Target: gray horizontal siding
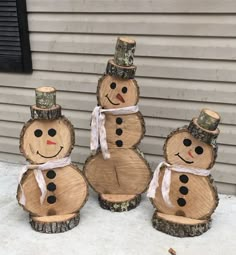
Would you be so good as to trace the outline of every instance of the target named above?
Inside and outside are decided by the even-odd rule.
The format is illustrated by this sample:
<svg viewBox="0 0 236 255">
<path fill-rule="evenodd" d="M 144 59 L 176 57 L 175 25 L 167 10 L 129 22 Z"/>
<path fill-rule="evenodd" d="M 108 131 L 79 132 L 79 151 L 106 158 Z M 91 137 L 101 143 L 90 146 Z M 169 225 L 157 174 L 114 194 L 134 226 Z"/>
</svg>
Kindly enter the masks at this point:
<svg viewBox="0 0 236 255">
<path fill-rule="evenodd" d="M 58 90 L 57 101 L 63 108 L 64 115 L 69 118 L 75 127 L 76 139 L 76 145 L 72 154 L 72 159 L 82 166 L 89 154 L 90 118 L 92 110 L 96 104 L 96 90 L 98 78 L 104 73 L 107 60 L 113 56 L 117 35 L 129 35 L 137 41 L 135 63 L 138 67 L 136 76 L 140 87 L 141 96 L 139 104 L 141 111 L 145 117 L 146 125 L 146 134 L 140 145 L 140 149 L 144 152 L 153 170 L 163 157 L 162 147 L 166 136 L 175 128 L 188 124 L 190 119 L 198 114 L 201 108 L 208 107 L 217 111 L 222 115 L 221 132 L 218 140 L 219 144 L 219 157 L 212 173 L 217 182 L 220 191 L 225 193 L 236 194 L 236 125 L 236 84 L 235 60 L 236 56 L 236 18 L 234 14 L 236 10 L 236 3 L 229 1 L 208 0 L 202 1 L 191 0 L 147 1 L 99 1 L 63 0 L 59 1 L 27 0 L 29 16 L 28 14 L 33 66 L 34 71 L 32 75 L 0 73 L 0 159 L 12 162 L 24 162 L 24 158 L 19 153 L 19 134 L 23 125 L 30 117 L 29 105 L 34 104 L 34 88 L 40 86 L 54 86 Z"/>
<path fill-rule="evenodd" d="M 136 53 L 135 51 L 135 56 L 146 57 L 184 58 L 205 59 L 228 60 L 234 60 L 236 57 L 236 38 L 229 38 L 189 37 L 157 36 L 150 36 L 152 37 L 134 35 L 134 37 L 138 43 Z M 56 33 L 50 34 L 45 32 L 33 33 L 31 35 L 31 51 L 51 52 L 56 53 L 89 54 L 94 55 L 98 53 L 110 56 L 114 53 L 114 46 L 116 42 L 116 37 L 112 35 L 88 34 L 71 34 L 69 37 L 68 34 L 59 34 L 64 31 L 62 30 Z"/>
<path fill-rule="evenodd" d="M 131 14 L 118 13 L 109 14 L 105 13 L 101 14 L 73 13 L 68 14 L 60 13 L 39 13 L 41 14 L 31 13 L 29 15 L 30 29 L 36 32 L 49 32 L 95 34 L 124 34 L 133 35 L 158 36 L 162 35 L 177 36 L 196 36 L 201 38 L 204 37 L 234 37 L 236 33 L 236 16 L 231 14 L 220 14 L 214 15 L 198 14 L 190 15 L 185 13 L 175 14 L 148 14 L 144 13 L 140 14 Z M 222 6 L 225 4 L 222 0 Z"/>
<path fill-rule="evenodd" d="M 122 0 L 111 1 L 103 0 L 69 0 L 59 0 L 61 1 L 53 0 L 50 1 L 46 0 L 28 0 L 28 7 L 29 11 L 48 12 L 88 12 L 95 13 L 99 12 L 102 13 L 106 12 L 117 13 L 164 13 L 222 13 L 236 13 L 236 4 L 234 0 L 167 0 L 151 0 L 147 1 L 139 0 L 128 0 L 130 1 Z"/>
<path fill-rule="evenodd" d="M 236 88 L 235 83 L 201 81 L 174 79 L 164 78 L 166 79 L 158 78 L 137 77 L 137 80 L 140 85 L 141 97 L 152 98 L 150 97 L 159 98 L 168 98 L 177 100 L 192 101 L 199 101 L 219 103 L 223 103 L 227 102 L 230 104 L 235 104 Z M 41 85 L 45 86 L 49 84 L 56 86 L 59 90 L 64 91 L 87 93 L 95 93 L 97 81 L 102 74 L 67 73 L 63 72 L 34 71 L 33 75 L 14 75 L 1 73 L 0 85 L 8 87 L 31 88 L 34 83 L 36 87 Z"/>
</svg>

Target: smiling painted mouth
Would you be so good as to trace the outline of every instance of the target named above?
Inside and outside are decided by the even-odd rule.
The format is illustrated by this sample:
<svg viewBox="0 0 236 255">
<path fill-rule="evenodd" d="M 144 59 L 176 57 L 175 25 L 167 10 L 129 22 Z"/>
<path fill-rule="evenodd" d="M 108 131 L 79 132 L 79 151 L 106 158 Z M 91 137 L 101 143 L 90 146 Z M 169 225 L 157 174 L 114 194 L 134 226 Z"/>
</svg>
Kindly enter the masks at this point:
<svg viewBox="0 0 236 255">
<path fill-rule="evenodd" d="M 47 157 L 49 156 L 43 156 L 43 155 L 38 152 L 40 151 L 37 151 L 37 154 L 44 158 L 53 158 L 57 156 L 61 151 L 63 148 L 62 146 L 61 146 L 59 151 L 53 156 Z"/>
<path fill-rule="evenodd" d="M 188 161 L 183 158 L 178 154 L 180 153 L 175 154 L 175 156 L 177 156 L 183 161 L 188 164 L 191 164 L 195 162 L 191 161 Z"/>
<path fill-rule="evenodd" d="M 109 99 L 108 94 L 105 96 L 111 104 L 116 105 L 121 105 L 118 103 L 114 103 Z"/>
</svg>

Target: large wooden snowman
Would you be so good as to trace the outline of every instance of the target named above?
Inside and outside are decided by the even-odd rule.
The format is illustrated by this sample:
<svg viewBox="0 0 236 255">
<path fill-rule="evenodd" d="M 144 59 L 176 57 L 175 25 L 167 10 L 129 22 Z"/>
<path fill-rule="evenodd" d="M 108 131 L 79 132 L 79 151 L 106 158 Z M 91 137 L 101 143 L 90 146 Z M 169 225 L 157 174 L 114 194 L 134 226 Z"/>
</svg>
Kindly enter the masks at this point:
<svg viewBox="0 0 236 255">
<path fill-rule="evenodd" d="M 91 130 L 91 148 L 96 154 L 88 158 L 84 167 L 84 171 L 89 183 L 96 192 L 99 193 L 99 201 L 102 208 L 118 212 L 131 210 L 139 204 L 141 199 L 141 194 L 147 189 L 151 176 L 151 172 L 147 163 L 136 147 L 144 136 L 145 128 L 144 121 L 142 116 L 138 109 L 139 91 L 137 83 L 134 77 L 136 68 L 133 64 L 133 58 L 136 42 L 133 40 L 121 37 L 117 39 L 116 51 L 114 59 L 108 61 L 106 73 L 98 82 L 97 93 L 98 105 L 94 110 L 92 115 Z"/>
<path fill-rule="evenodd" d="M 198 118 L 193 118 L 189 125 L 173 131 L 167 138 L 164 147 L 164 154 L 166 162 L 160 163 L 155 172 L 149 187 L 148 194 L 156 210 L 153 216 L 152 221 L 154 228 L 171 235 L 180 237 L 195 236 L 200 235 L 209 229 L 211 225 L 211 216 L 218 204 L 218 196 L 213 179 L 210 174 L 210 170 L 214 165 L 217 154 L 217 150 L 216 139 L 219 133 L 218 124 L 220 120 L 220 116 L 215 112 L 208 109 L 203 109 Z"/>
<path fill-rule="evenodd" d="M 30 215 L 30 221 L 32 228 L 39 232 L 50 233 L 57 233 L 64 232 L 78 225 L 79 221 L 79 211 L 87 200 L 88 191 L 86 181 L 80 171 L 76 166 L 71 164 L 70 154 L 74 145 L 74 130 L 72 124 L 65 117 L 61 115 L 61 106 L 56 104 L 56 92 L 54 88 L 50 87 L 41 87 L 36 90 L 36 105 L 31 106 L 31 114 L 32 118 L 25 124 L 21 132 L 20 139 L 20 150 L 28 161 L 32 164 L 24 167 L 20 175 L 17 197 L 19 203 Z"/>
</svg>

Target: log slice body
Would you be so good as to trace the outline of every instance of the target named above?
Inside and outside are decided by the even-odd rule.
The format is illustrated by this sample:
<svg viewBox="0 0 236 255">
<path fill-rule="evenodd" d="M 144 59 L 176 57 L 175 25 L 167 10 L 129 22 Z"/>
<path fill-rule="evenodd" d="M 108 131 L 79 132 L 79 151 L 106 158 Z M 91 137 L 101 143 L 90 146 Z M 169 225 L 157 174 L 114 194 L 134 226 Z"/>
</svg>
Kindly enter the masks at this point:
<svg viewBox="0 0 236 255">
<path fill-rule="evenodd" d="M 133 148 L 139 144 L 144 135 L 145 131 L 145 127 L 144 120 L 140 112 L 137 113 L 125 115 L 118 115 L 106 114 L 106 121 L 105 125 L 106 131 L 106 136 L 107 140 L 108 148 L 118 148 L 116 149 L 123 148 Z"/>
<path fill-rule="evenodd" d="M 88 181 L 94 190 L 100 194 L 115 194 L 134 195 L 143 193 L 147 188 L 150 181 L 151 175 L 151 171 L 145 159 L 134 149 L 109 149 L 111 157 L 110 159 L 104 160 L 101 152 L 99 152 L 95 155 L 88 158 L 85 164 L 84 169 L 85 176 L 86 176 Z"/>
<path fill-rule="evenodd" d="M 156 196 L 152 201 L 155 207 L 160 212 L 172 215 L 184 216 L 189 218 L 198 219 L 204 219 L 209 218 L 214 211 L 218 204 L 218 197 L 216 188 L 212 178 L 208 176 L 207 177 L 201 176 L 197 176 L 192 174 L 186 173 L 179 173 L 172 171 L 171 176 L 171 183 L 169 195 L 172 206 L 168 206 L 165 202 L 161 190 L 163 177 L 165 168 L 163 168 L 160 173 L 159 186 L 156 191 Z"/>
<path fill-rule="evenodd" d="M 87 199 L 88 193 L 88 189 L 86 181 L 80 170 L 74 165 L 69 165 L 64 167 L 48 170 L 43 171 L 43 175 L 45 180 L 47 189 L 47 193 L 44 201 L 41 206 L 40 201 L 41 192 L 35 179 L 34 172 L 33 170 L 28 170 L 23 177 L 21 183 L 26 199 L 26 204 L 22 207 L 31 214 L 35 216 L 42 216 L 61 215 L 70 214 L 78 211 L 82 208 L 85 203 Z M 19 202 L 21 195 L 21 189 L 18 187 L 17 198 Z"/>
</svg>

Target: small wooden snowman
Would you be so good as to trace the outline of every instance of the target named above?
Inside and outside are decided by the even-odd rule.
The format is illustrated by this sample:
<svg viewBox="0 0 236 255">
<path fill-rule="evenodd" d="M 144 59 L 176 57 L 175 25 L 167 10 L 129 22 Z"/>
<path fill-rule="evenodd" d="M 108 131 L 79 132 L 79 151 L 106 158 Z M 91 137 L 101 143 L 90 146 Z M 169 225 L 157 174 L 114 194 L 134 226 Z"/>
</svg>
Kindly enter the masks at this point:
<svg viewBox="0 0 236 255">
<path fill-rule="evenodd" d="M 142 193 L 147 189 L 151 176 L 151 172 L 147 163 L 136 147 L 144 136 L 145 130 L 144 120 L 138 108 L 137 103 L 139 99 L 139 91 L 137 83 L 134 77 L 136 68 L 133 64 L 133 59 L 136 43 L 135 41 L 127 38 L 120 37 L 117 41 L 114 59 L 109 60 L 107 65 L 106 74 L 98 81 L 97 93 L 98 105 L 94 110 L 92 114 L 91 131 L 91 150 L 97 154 L 88 158 L 84 167 L 84 171 L 89 183 L 96 192 L 99 193 L 99 201 L 102 208 L 118 212 L 127 211 L 136 207 L 140 202 Z"/>
<path fill-rule="evenodd" d="M 211 216 L 218 204 L 218 197 L 216 188 L 213 179 L 210 174 L 210 170 L 214 165 L 217 154 L 217 150 L 216 139 L 219 133 L 218 125 L 221 117 L 215 112 L 208 109 L 203 109 L 198 118 L 193 118 L 189 125 L 175 130 L 167 137 L 164 147 L 164 154 L 166 162 L 160 163 L 155 172 L 149 187 L 148 194 L 156 210 L 152 219 L 153 226 L 158 230 L 171 235 L 181 237 L 195 236 L 200 235 L 208 230 L 211 225 Z"/>
<path fill-rule="evenodd" d="M 28 165 L 23 168 L 19 178 L 19 184 L 17 194 L 18 203 L 30 214 L 30 223 L 33 229 L 40 232 L 47 233 L 58 233 L 67 231 L 78 225 L 80 217 L 78 212 L 86 202 L 88 194 L 88 190 L 86 181 L 80 171 L 76 166 L 71 164 L 70 154 L 74 145 L 74 130 L 72 124 L 65 117 L 61 115 L 61 106 L 56 104 L 56 90 L 51 87 L 41 87 L 36 90 L 36 105 L 31 106 L 31 119 L 25 124 L 21 132 L 20 139 L 20 150 L 26 158 L 32 165 Z"/>
</svg>

